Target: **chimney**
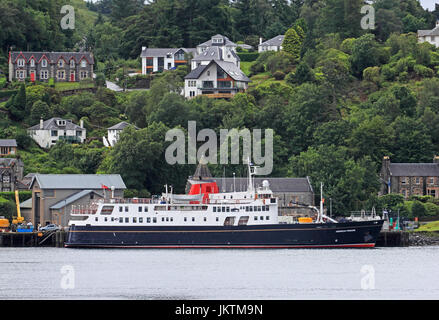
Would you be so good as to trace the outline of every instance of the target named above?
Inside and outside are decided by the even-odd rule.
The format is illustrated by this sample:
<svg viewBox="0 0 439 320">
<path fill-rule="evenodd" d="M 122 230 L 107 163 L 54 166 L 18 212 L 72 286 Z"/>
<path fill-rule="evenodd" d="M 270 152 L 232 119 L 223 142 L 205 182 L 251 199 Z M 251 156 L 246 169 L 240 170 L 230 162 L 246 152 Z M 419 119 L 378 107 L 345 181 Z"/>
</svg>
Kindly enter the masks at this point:
<svg viewBox="0 0 439 320">
<path fill-rule="evenodd" d="M 44 123 L 43 119 L 40 119 L 40 129 L 42 130 L 44 125 L 42 124 Z"/>
<path fill-rule="evenodd" d="M 261 36 L 259 39 L 259 44 L 261 45 L 263 41 L 263 39 Z"/>
<path fill-rule="evenodd" d="M 434 156 L 433 161 L 433 163 L 439 164 L 439 156 L 435 155 L 437 156 Z"/>
<path fill-rule="evenodd" d="M 436 27 L 439 27 L 439 18 L 436 22 Z"/>
<path fill-rule="evenodd" d="M 142 46 L 142 51 L 145 51 L 147 47 L 146 46 Z"/>
<path fill-rule="evenodd" d="M 80 127 L 83 128 L 84 128 L 83 121 L 81 118 L 80 123 Z"/>
</svg>

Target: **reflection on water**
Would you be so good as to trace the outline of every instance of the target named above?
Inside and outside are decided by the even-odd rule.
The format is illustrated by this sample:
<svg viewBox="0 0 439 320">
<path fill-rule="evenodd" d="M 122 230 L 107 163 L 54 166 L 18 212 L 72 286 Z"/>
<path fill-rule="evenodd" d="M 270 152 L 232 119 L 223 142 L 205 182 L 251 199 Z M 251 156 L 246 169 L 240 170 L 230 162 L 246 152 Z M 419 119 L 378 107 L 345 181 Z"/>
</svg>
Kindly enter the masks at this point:
<svg viewBox="0 0 439 320">
<path fill-rule="evenodd" d="M 0 299 L 215 299 L 409 299 L 439 299 L 439 293 L 439 247 L 398 248 L 313 250 L 190 250 L 98 249 L 22 248 L 0 248 Z M 361 272 L 365 270 L 373 270 L 369 274 Z"/>
</svg>

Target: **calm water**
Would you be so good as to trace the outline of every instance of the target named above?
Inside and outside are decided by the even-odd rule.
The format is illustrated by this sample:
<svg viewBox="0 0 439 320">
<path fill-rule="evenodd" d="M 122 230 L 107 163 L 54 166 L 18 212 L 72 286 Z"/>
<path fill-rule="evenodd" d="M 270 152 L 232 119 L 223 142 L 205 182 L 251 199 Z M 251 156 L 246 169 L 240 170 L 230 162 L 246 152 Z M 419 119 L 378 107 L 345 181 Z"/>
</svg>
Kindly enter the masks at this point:
<svg viewBox="0 0 439 320">
<path fill-rule="evenodd" d="M 230 299 L 439 299 L 439 247 L 410 247 L 406 248 L 380 248 L 369 250 L 317 250 L 149 250 L 137 249 L 105 250 L 50 248 L 0 248 L 0 299 Z M 370 290 L 362 290 L 362 283 L 366 283 L 376 288 Z M 74 284 L 74 289 L 62 289 L 68 284 Z M 367 275 L 361 271 L 364 264 L 369 271 Z"/>
</svg>

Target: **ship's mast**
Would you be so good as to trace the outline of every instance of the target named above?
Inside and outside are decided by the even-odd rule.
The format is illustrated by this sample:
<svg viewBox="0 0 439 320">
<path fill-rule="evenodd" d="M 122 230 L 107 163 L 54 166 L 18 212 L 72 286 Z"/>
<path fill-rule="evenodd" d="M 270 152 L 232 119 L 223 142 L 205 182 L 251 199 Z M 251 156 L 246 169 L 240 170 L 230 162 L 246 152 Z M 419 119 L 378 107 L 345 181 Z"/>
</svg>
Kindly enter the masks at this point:
<svg viewBox="0 0 439 320">
<path fill-rule="evenodd" d="M 318 219 L 317 223 L 318 222 L 322 222 L 323 212 L 323 184 L 321 181 L 321 189 L 320 187 L 321 194 L 320 205 L 320 209 Z"/>
</svg>

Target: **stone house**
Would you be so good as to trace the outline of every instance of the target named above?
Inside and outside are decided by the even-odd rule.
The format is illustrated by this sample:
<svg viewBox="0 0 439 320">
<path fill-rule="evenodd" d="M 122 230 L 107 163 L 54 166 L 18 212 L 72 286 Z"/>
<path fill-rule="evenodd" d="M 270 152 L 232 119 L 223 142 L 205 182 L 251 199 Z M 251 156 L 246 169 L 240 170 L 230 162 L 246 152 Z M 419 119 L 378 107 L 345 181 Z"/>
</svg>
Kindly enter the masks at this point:
<svg viewBox="0 0 439 320">
<path fill-rule="evenodd" d="M 89 52 L 29 52 L 18 51 L 9 53 L 9 82 L 14 80 L 23 81 L 28 78 L 32 81 L 38 81 L 47 82 L 51 77 L 57 82 L 76 82 L 87 79 L 93 79 L 94 59 L 93 54 Z"/>
<path fill-rule="evenodd" d="M 432 163 L 391 163 L 390 159 L 387 155 L 383 160 L 380 176 L 382 184 L 380 192 L 381 195 L 392 193 L 398 193 L 407 198 L 413 195 L 430 195 L 436 198 L 439 198 L 439 157 L 435 156 Z"/>
</svg>

